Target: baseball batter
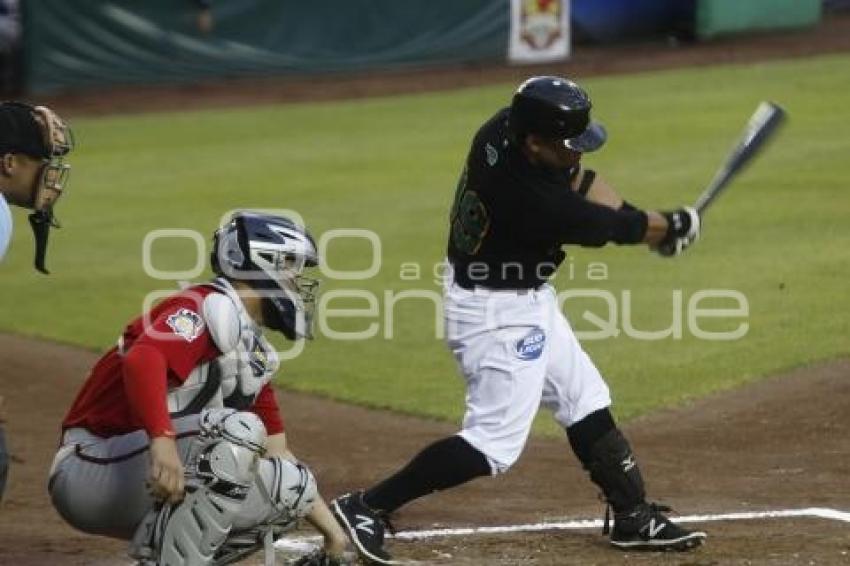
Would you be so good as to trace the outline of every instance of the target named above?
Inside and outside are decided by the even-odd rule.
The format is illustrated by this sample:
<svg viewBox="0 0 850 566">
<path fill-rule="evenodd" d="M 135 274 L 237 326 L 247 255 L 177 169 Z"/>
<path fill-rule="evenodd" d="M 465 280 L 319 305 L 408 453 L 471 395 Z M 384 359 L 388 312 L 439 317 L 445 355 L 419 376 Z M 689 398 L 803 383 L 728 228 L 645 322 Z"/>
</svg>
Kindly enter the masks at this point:
<svg viewBox="0 0 850 566">
<path fill-rule="evenodd" d="M 365 491 L 344 495 L 333 502 L 333 511 L 353 539 L 361 555 L 372 563 L 393 564 L 383 545 L 385 516 L 414 499 L 478 478 L 506 472 L 520 457 L 539 406 L 547 407 L 567 433 L 571 447 L 615 513 L 609 542 L 620 549 L 685 550 L 699 546 L 707 535 L 685 530 L 664 517 L 665 507 L 647 501 L 642 477 L 631 447 L 611 417 L 609 389 L 596 367 L 582 348 L 557 303 L 555 291 L 547 281 L 565 258 L 562 245 L 645 244 L 665 257 L 678 255 L 697 238 L 701 221 L 695 211 L 685 208 L 667 212 L 643 211 L 626 202 L 594 171 L 581 166 L 582 154 L 598 150 L 607 139 L 604 128 L 590 119 L 591 100 L 576 83 L 557 77 L 533 77 L 518 87 L 510 106 L 499 111 L 476 132 L 458 185 L 450 218 L 444 309 L 448 344 L 466 381 L 466 410 L 461 431 L 424 449 L 396 474 Z"/>
<path fill-rule="evenodd" d="M 73 147 L 73 138 L 70 128 L 55 112 L 44 106 L 32 106 L 18 102 L 1 102 L 0 107 L 0 262 L 4 257 L 13 234 L 13 220 L 9 204 L 33 210 L 29 218 L 36 240 L 36 268 L 46 272 L 44 265 L 48 233 L 51 226 L 55 225 L 53 218 L 53 207 L 63 190 L 71 167 L 63 160 Z M 0 417 L 0 500 L 4 493 L 8 472 L 9 460 L 2 426 L 3 422 Z"/>
<path fill-rule="evenodd" d="M 324 535 L 324 548 L 299 564 L 342 564 L 347 539 L 320 496 L 312 472 L 288 450 L 282 419 L 270 381 L 280 365 L 277 353 L 261 332 L 261 324 L 294 340 L 309 337 L 317 281 L 306 276 L 305 270 L 319 261 L 312 236 L 284 217 L 239 212 L 215 234 L 211 266 L 219 277 L 206 284 L 192 286 L 166 299 L 127 326 L 114 347 L 97 362 L 63 422 L 61 443 L 50 474 L 49 490 L 54 507 L 71 525 L 85 532 L 131 540 L 131 555 L 142 563 L 181 566 L 230 564 L 264 547 L 273 561 L 272 541 L 304 516 Z"/>
</svg>

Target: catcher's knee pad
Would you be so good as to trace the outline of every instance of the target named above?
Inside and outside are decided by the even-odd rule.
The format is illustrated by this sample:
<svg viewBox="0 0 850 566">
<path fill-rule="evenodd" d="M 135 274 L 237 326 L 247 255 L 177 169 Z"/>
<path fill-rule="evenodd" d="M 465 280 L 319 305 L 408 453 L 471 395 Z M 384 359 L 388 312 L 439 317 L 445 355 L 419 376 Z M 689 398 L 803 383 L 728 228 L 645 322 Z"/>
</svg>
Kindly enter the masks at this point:
<svg viewBox="0 0 850 566">
<path fill-rule="evenodd" d="M 235 522 L 230 536 L 218 553 L 223 563 L 232 563 L 265 547 L 267 557 L 274 556 L 273 541 L 297 525 L 297 520 L 310 512 L 317 497 L 317 486 L 313 475 L 305 465 L 280 457 L 271 457 L 260 460 L 255 486 L 251 489 Z"/>
<path fill-rule="evenodd" d="M 301 518 L 309 514 L 312 509 L 318 494 L 317 484 L 314 476 L 306 465 L 280 457 L 269 458 L 273 468 L 273 476 L 267 493 L 272 504 L 275 508 L 279 515 L 285 515 L 292 519 Z"/>
<path fill-rule="evenodd" d="M 256 479 L 256 488 L 250 491 L 234 528 L 239 530 L 270 526 L 277 530 L 291 526 L 299 519 L 309 514 L 318 495 L 316 480 L 311 471 L 302 463 L 277 456 L 261 459 Z"/>
<path fill-rule="evenodd" d="M 216 551 L 225 541 L 255 480 L 258 459 L 264 448 L 266 439 L 265 427 L 255 414 L 230 410 L 214 409 L 202 412 L 200 423 L 201 431 L 186 466 L 187 484 L 185 499 L 175 507 L 165 506 L 158 516 L 154 530 L 153 546 L 158 557 L 157 563 L 166 566 L 205 566 L 212 564 Z"/>
<path fill-rule="evenodd" d="M 265 427 L 260 419 L 256 414 L 249 412 L 239 412 L 232 409 L 217 409 L 203 410 L 199 418 L 200 440 L 209 439 L 221 439 L 232 444 L 247 448 L 257 453 L 261 453 L 265 448 L 267 436 Z"/>
</svg>

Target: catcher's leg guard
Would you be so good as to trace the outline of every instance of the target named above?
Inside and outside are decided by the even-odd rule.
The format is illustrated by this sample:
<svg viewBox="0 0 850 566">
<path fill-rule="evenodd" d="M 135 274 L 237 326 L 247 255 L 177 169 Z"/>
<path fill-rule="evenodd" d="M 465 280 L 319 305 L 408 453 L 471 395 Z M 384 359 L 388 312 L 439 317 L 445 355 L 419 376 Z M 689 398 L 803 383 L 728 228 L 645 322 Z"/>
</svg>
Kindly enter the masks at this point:
<svg viewBox="0 0 850 566">
<path fill-rule="evenodd" d="M 265 547 L 267 561 L 274 556 L 273 542 L 289 530 L 295 527 L 298 520 L 309 514 L 318 495 L 317 486 L 314 476 L 304 464 L 279 457 L 261 458 L 255 483 L 249 492 L 226 542 L 217 553 L 215 565 L 234 563 Z"/>
<path fill-rule="evenodd" d="M 236 520 L 234 528 L 239 529 L 273 524 L 284 526 L 306 516 L 311 510 L 318 494 L 316 480 L 312 473 L 304 464 L 281 457 L 271 457 L 260 460 L 256 484 L 249 492 L 244 506 Z"/>
<path fill-rule="evenodd" d="M 185 499 L 175 506 L 165 505 L 153 512 L 154 516 L 141 525 L 139 529 L 147 529 L 147 533 L 137 533 L 137 537 L 148 540 L 141 545 L 147 548 L 147 552 L 136 552 L 135 557 L 146 559 L 162 566 L 207 566 L 214 563 L 216 552 L 225 541 L 254 482 L 258 458 L 265 446 L 266 432 L 261 420 L 255 414 L 224 409 L 213 409 L 202 412 L 200 419 L 201 433 L 186 465 L 187 485 Z"/>
</svg>

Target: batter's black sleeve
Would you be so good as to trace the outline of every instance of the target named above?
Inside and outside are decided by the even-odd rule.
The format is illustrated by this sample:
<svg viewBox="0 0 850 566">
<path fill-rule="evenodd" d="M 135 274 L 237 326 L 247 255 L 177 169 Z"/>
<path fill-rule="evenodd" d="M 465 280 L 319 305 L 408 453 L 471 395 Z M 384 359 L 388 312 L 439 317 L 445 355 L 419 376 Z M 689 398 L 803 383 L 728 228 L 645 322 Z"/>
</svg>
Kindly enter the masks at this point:
<svg viewBox="0 0 850 566">
<path fill-rule="evenodd" d="M 618 244 L 634 244 L 642 242 L 646 234 L 648 222 L 647 214 L 640 210 L 619 209 L 615 210 L 607 206 L 591 202 L 571 190 L 563 190 L 554 195 L 542 195 L 538 212 L 542 231 L 563 244 L 574 244 L 592 247 L 599 247 L 611 242 Z"/>
</svg>

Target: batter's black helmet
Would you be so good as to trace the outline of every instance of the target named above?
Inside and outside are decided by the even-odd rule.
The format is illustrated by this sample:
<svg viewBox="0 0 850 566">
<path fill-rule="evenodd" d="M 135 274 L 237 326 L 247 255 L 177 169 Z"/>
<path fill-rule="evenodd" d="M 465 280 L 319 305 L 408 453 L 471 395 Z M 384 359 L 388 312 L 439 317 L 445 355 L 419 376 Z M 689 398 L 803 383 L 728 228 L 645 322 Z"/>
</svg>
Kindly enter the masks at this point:
<svg viewBox="0 0 850 566">
<path fill-rule="evenodd" d="M 509 123 L 511 134 L 518 143 L 529 134 L 537 134 L 548 138 L 563 139 L 566 147 L 581 152 L 591 152 L 600 148 L 606 141 L 607 135 L 603 126 L 590 120 L 591 101 L 586 92 L 578 85 L 570 80 L 553 76 L 540 76 L 530 78 L 520 85 L 513 98 L 510 114 Z"/>
</svg>

